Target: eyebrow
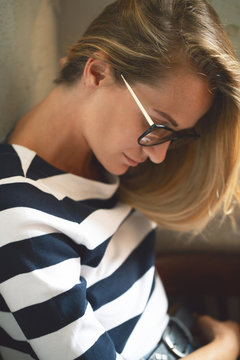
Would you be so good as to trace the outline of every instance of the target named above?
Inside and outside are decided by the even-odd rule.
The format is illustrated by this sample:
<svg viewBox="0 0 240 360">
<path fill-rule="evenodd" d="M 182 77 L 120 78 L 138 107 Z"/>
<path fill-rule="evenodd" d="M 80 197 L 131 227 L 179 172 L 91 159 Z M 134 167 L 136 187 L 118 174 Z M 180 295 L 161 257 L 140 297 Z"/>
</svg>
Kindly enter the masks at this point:
<svg viewBox="0 0 240 360">
<path fill-rule="evenodd" d="M 174 127 L 178 127 L 179 126 L 177 122 L 168 114 L 162 111 L 155 109 L 153 110 L 158 113 L 160 115 L 166 118 Z"/>
</svg>

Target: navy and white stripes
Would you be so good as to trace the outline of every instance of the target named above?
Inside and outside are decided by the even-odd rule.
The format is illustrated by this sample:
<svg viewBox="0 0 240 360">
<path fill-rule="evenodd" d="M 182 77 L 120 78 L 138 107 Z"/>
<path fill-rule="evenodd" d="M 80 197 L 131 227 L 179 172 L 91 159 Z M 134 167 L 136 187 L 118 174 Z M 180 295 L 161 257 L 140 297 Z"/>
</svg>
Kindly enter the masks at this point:
<svg viewBox="0 0 240 360">
<path fill-rule="evenodd" d="M 160 338 L 168 320 L 166 313 L 167 303 L 161 282 L 155 273 L 154 262 L 154 225 L 142 215 L 128 206 L 118 201 L 115 195 L 118 185 L 118 181 L 107 183 L 96 182 L 65 173 L 53 167 L 40 158 L 32 151 L 21 146 L 2 144 L 0 148 L 0 246 L 0 288 L 1 292 L 0 303 L 0 348 L 4 360 L 17 360 L 40 359 L 48 360 L 99 359 L 138 360 L 152 349 Z"/>
</svg>

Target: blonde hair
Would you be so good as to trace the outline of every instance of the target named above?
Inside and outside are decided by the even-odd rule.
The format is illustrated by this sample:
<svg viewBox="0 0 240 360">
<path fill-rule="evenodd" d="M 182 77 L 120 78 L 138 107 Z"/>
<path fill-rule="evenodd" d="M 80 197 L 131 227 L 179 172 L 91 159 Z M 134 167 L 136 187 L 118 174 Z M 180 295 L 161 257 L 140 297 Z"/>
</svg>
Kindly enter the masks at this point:
<svg viewBox="0 0 240 360">
<path fill-rule="evenodd" d="M 200 231 L 216 213 L 220 208 L 227 215 L 235 202 L 240 202 L 238 183 L 240 151 L 240 67 L 233 50 L 216 13 L 205 0 L 118 0 L 109 6 L 94 20 L 78 43 L 70 49 L 67 61 L 57 81 L 59 83 L 72 84 L 81 76 L 88 57 L 97 57 L 103 53 L 112 67 L 116 80 L 121 84 L 120 73 L 124 74 L 130 83 L 153 83 L 183 62 L 190 63 L 193 69 L 207 78 L 216 94 L 213 105 L 206 115 L 198 122 L 197 126 L 201 136 L 199 140 L 175 151 L 169 151 L 163 164 L 157 165 L 148 161 L 129 171 L 122 177 L 119 192 L 120 198 L 147 215 L 162 227 L 180 231 Z"/>
</svg>

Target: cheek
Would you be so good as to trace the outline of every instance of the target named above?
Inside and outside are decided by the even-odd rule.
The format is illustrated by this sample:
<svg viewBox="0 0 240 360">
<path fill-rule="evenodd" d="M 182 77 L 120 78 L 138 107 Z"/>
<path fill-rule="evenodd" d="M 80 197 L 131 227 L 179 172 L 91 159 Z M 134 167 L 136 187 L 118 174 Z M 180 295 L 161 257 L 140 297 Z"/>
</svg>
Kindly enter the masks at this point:
<svg viewBox="0 0 240 360">
<path fill-rule="evenodd" d="M 116 105 L 116 101 L 109 101 L 109 103 L 102 106 L 100 114 L 101 116 L 98 120 L 98 124 L 96 124 L 96 130 L 100 135 L 100 136 L 105 143 L 108 143 L 109 149 L 113 147 L 129 147 L 136 146 L 138 137 L 147 129 L 146 120 L 142 118 L 141 114 L 136 107 L 136 104 L 132 102 L 132 98 L 127 95 L 127 99 L 118 99 L 117 103 Z"/>
<path fill-rule="evenodd" d="M 124 131 L 125 136 L 128 140 L 130 142 L 135 145 L 137 144 L 137 140 L 149 127 L 149 126 L 146 119 L 140 114 L 135 111 L 132 116 L 128 116 L 128 117 L 125 122 Z"/>
<path fill-rule="evenodd" d="M 138 138 L 141 134 L 141 126 L 137 125 L 142 123 L 141 122 L 137 117 L 126 115 L 128 116 L 121 116 L 117 118 L 115 123 L 111 125 L 109 131 L 109 136 L 111 133 L 111 137 L 114 138 L 115 145 L 127 146 L 128 147 L 134 146 L 137 144 L 137 140 Z"/>
</svg>

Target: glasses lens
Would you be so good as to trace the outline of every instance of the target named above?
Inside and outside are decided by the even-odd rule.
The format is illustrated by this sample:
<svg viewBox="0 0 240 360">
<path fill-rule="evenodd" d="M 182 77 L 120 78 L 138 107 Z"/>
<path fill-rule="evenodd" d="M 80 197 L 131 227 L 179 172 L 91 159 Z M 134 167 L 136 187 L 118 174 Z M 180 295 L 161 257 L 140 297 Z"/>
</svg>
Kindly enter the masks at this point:
<svg viewBox="0 0 240 360">
<path fill-rule="evenodd" d="M 163 143 L 163 142 L 170 141 L 173 136 L 173 132 L 169 129 L 167 129 L 163 127 L 158 127 L 160 128 L 155 128 L 148 132 L 149 133 L 144 133 L 138 140 L 140 145 L 145 146 L 151 146 Z"/>
<path fill-rule="evenodd" d="M 167 128 L 163 127 L 157 127 L 159 128 L 154 128 L 145 133 L 140 137 L 138 141 L 140 145 L 145 146 L 152 146 L 161 144 L 168 141 L 172 141 L 169 147 L 169 149 L 174 149 L 189 143 L 199 138 L 198 134 L 194 132 L 186 132 L 184 131 L 176 133 Z"/>
</svg>

